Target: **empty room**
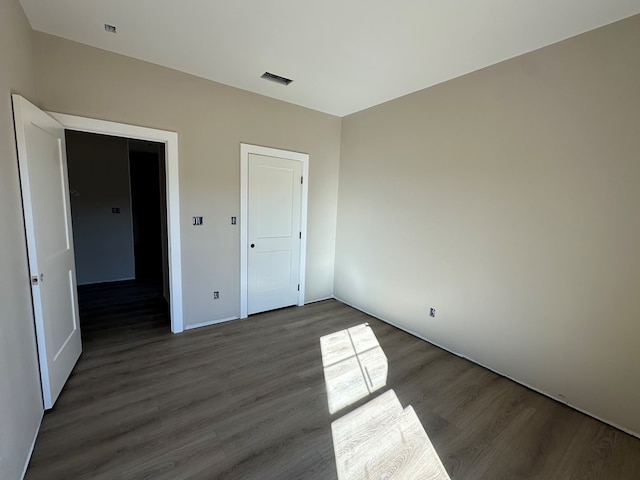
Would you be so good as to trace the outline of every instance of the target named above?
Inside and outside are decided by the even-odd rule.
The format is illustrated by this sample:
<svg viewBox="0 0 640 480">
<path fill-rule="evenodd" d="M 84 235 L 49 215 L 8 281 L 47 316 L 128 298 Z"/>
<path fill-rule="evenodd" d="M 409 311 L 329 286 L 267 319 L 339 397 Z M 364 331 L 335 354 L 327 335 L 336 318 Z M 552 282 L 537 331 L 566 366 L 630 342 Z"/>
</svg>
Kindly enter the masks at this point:
<svg viewBox="0 0 640 480">
<path fill-rule="evenodd" d="M 467 479 L 639 479 L 640 475 L 640 151 L 640 6 L 639 0 L 494 1 L 302 2 L 167 2 L 0 0 L 0 286 L 0 479 Z"/>
</svg>

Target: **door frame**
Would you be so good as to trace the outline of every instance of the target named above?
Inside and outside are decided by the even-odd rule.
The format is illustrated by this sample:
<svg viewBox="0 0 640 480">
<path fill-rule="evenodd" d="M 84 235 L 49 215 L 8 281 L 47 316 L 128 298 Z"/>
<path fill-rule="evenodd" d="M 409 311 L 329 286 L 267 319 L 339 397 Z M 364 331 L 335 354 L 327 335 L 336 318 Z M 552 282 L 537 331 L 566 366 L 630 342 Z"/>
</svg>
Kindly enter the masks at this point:
<svg viewBox="0 0 640 480">
<path fill-rule="evenodd" d="M 300 229 L 302 233 L 302 240 L 300 248 L 300 260 L 299 279 L 300 289 L 298 295 L 298 306 L 304 306 L 305 290 L 307 220 L 309 154 L 284 150 L 273 148 L 241 143 L 240 148 L 241 152 L 240 157 L 240 185 L 241 189 L 240 204 L 240 318 L 247 318 L 248 313 L 248 193 L 249 155 L 254 154 L 291 160 L 301 162 L 303 179 L 301 197 L 301 220 Z"/>
<path fill-rule="evenodd" d="M 99 134 L 157 142 L 165 145 L 166 196 L 167 202 L 167 226 L 169 277 L 171 332 L 176 333 L 184 332 L 182 274 L 180 220 L 178 152 L 178 134 L 174 132 L 77 116 L 53 112 L 46 112 L 63 125 L 67 129 Z"/>
</svg>

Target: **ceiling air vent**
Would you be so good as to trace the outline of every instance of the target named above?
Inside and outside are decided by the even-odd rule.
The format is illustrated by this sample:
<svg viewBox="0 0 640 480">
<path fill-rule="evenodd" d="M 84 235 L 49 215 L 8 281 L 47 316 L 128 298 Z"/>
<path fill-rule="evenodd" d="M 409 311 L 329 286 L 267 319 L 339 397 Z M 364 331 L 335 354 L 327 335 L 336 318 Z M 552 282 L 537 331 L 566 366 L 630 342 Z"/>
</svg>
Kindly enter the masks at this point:
<svg viewBox="0 0 640 480">
<path fill-rule="evenodd" d="M 275 82 L 286 86 L 290 84 L 293 80 L 277 75 L 273 74 L 269 72 L 265 72 L 261 77 L 261 78 Z"/>
</svg>

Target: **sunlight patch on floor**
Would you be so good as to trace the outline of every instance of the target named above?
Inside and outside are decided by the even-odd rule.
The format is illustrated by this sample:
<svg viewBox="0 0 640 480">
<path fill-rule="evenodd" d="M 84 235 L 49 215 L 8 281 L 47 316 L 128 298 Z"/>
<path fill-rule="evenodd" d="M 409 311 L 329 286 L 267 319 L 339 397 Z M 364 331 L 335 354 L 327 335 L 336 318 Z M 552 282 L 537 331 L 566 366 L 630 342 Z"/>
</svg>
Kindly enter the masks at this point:
<svg viewBox="0 0 640 480">
<path fill-rule="evenodd" d="M 375 335 L 367 323 L 324 336 L 320 338 L 321 349 L 328 400 L 328 407 L 331 414 L 336 412 L 354 403 L 386 385 L 388 369 L 387 359 Z"/>
<path fill-rule="evenodd" d="M 331 423 L 338 480 L 398 479 L 407 480 L 451 480 L 412 406 L 403 408 L 394 391 L 389 390 Z M 379 390 L 386 386 L 388 373 L 388 360 L 369 324 L 365 323 L 324 336 L 320 340 L 329 412 L 333 414 Z"/>
<path fill-rule="evenodd" d="M 422 425 L 411 406 L 403 409 L 394 391 L 389 390 L 381 395 L 333 422 L 332 429 L 337 470 L 339 480 L 391 479 L 451 480 Z"/>
</svg>

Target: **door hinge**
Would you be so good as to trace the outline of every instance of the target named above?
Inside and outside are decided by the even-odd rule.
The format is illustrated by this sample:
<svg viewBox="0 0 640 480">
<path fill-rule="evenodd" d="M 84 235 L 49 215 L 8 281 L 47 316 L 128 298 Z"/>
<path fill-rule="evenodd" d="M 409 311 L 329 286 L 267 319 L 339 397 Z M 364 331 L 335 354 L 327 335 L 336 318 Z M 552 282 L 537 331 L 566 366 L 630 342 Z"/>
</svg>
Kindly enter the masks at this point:
<svg viewBox="0 0 640 480">
<path fill-rule="evenodd" d="M 301 239 L 301 232 L 299 232 L 299 239 Z"/>
<path fill-rule="evenodd" d="M 298 284 L 298 288 L 297 286 L 298 291 L 300 291 L 300 284 Z"/>
<path fill-rule="evenodd" d="M 301 177 L 301 184 L 303 184 L 303 177 Z"/>
<path fill-rule="evenodd" d="M 31 285 L 38 285 L 39 281 L 38 276 L 32 276 L 31 279 Z"/>
</svg>

